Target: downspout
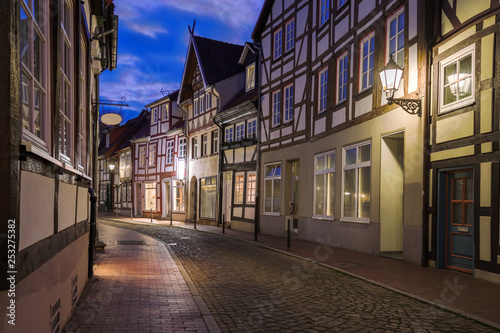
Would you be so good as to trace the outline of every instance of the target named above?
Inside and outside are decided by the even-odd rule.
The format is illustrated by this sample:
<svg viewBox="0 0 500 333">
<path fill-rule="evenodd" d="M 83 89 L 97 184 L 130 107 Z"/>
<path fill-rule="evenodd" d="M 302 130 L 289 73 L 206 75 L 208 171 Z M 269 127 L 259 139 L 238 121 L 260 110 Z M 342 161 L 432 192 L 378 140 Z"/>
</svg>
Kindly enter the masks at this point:
<svg viewBox="0 0 500 333">
<path fill-rule="evenodd" d="M 222 169 L 222 161 L 223 163 L 222 155 L 223 155 L 221 150 L 222 132 L 222 127 L 217 121 L 214 116 L 213 121 L 217 126 L 220 129 L 219 133 L 221 133 L 218 143 L 219 147 L 218 148 L 218 179 L 219 177 L 218 186 L 218 196 L 217 194 L 218 202 L 218 225 L 226 222 L 222 220 L 222 195 L 223 187 L 222 180 L 223 182 Z"/>
<path fill-rule="evenodd" d="M 257 104 L 257 142 L 256 147 L 257 151 L 256 170 L 256 187 L 255 210 L 255 217 L 254 236 L 254 240 L 257 241 L 257 237 L 260 230 L 260 198 L 261 170 L 260 162 L 261 160 L 261 94 L 261 78 L 260 74 L 261 58 L 261 44 L 257 42 L 253 42 L 254 47 L 257 49 L 257 53 L 256 76 L 258 97 Z"/>
<path fill-rule="evenodd" d="M 186 194 L 189 194 L 188 183 L 189 185 L 189 156 L 191 153 L 191 149 L 190 138 L 187 133 L 188 119 L 188 110 L 185 109 L 185 105 L 179 105 L 180 108 L 184 115 L 185 115 L 184 120 L 184 125 L 182 129 L 183 134 L 186 139 L 185 166 L 185 174 L 184 197 L 186 201 L 184 207 L 185 211 L 185 221 L 187 221 L 188 214 L 189 212 L 187 202 L 187 198 L 189 198 L 190 197 Z"/>
</svg>

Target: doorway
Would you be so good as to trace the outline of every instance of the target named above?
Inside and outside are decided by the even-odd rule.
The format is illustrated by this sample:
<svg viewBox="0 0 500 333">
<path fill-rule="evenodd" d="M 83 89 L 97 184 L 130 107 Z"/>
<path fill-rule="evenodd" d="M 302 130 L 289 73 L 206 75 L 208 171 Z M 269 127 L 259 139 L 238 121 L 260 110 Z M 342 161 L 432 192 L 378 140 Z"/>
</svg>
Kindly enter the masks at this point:
<svg viewBox="0 0 500 333">
<path fill-rule="evenodd" d="M 167 218 L 165 217 L 170 217 L 171 211 L 171 189 L 170 180 L 163 180 L 162 187 L 162 217 Z"/>
<path fill-rule="evenodd" d="M 142 214 L 142 198 L 141 183 L 137 183 L 136 185 L 135 198 L 136 203 L 135 206 L 135 216 L 141 216 Z"/>
<path fill-rule="evenodd" d="M 232 172 L 224 172 L 223 175 L 223 185 L 222 208 L 222 220 L 226 222 L 226 223 L 231 221 L 231 212 L 232 184 Z"/>
<path fill-rule="evenodd" d="M 404 192 L 404 132 L 398 132 L 382 137 L 381 148 L 380 212 L 381 233 L 380 246 L 380 251 L 381 255 L 388 256 L 398 259 L 403 259 L 403 242 L 404 206 L 403 202 Z"/>
</svg>

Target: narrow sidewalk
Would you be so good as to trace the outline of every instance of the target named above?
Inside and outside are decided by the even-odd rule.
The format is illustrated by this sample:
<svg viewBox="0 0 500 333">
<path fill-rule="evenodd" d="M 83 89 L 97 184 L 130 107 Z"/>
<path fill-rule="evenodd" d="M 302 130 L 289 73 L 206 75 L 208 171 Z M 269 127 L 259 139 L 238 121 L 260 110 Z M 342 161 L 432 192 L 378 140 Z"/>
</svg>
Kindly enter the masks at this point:
<svg viewBox="0 0 500 333">
<path fill-rule="evenodd" d="M 158 240 L 130 230 L 99 224 L 99 238 L 106 243 L 105 252 L 98 254 L 93 278 L 90 279 L 73 316 L 65 327 L 65 332 L 182 332 L 186 331 L 203 333 L 210 332 L 219 332 L 218 328 L 210 314 L 199 310 L 206 308 L 182 266 L 178 266 L 165 244 Z"/>
<path fill-rule="evenodd" d="M 286 238 L 263 235 L 259 234 L 255 243 L 253 233 L 227 229 L 224 235 L 247 241 L 292 255 L 307 259 L 367 281 L 406 295 L 424 302 L 430 303 L 456 313 L 484 323 L 500 330 L 500 285 L 486 281 L 475 279 L 472 275 L 443 269 L 424 268 L 398 260 L 381 257 L 307 241 L 296 239 L 291 240 L 290 250 L 287 250 Z M 123 217 L 105 216 L 99 218 L 116 219 L 124 222 L 147 223 L 170 225 L 170 220 L 161 220 L 137 218 L 132 219 Z M 197 224 L 195 228 L 199 231 L 222 234 L 223 230 L 219 227 L 201 224 Z M 173 221 L 171 226 L 192 229 L 195 224 L 177 221 Z"/>
</svg>

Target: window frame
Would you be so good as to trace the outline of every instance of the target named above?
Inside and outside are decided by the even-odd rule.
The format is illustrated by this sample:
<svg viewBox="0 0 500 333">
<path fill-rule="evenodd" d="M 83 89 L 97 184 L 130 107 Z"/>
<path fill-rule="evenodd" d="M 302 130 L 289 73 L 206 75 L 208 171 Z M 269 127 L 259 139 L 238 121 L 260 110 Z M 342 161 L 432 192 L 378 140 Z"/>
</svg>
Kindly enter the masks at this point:
<svg viewBox="0 0 500 333">
<path fill-rule="evenodd" d="M 328 108 L 328 70 L 329 70 L 328 66 L 324 66 L 318 73 L 318 96 L 317 113 L 319 114 L 325 112 Z M 326 80 L 322 81 L 322 78 L 323 74 L 325 79 Z M 322 94 L 324 91 L 324 95 Z"/>
<path fill-rule="evenodd" d="M 321 27 L 329 21 L 330 13 L 330 0 L 318 0 L 319 5 L 318 8 L 318 14 L 319 26 Z M 325 3 L 325 5 L 323 8 L 323 3 Z"/>
<path fill-rule="evenodd" d="M 246 138 L 245 137 L 246 132 L 245 131 L 245 122 L 240 122 L 235 125 L 235 142 L 241 141 Z"/>
<path fill-rule="evenodd" d="M 396 45 L 396 59 L 393 60 L 401 67 L 405 68 L 404 62 L 406 42 L 405 34 L 406 26 L 406 17 L 405 8 L 403 4 L 402 6 L 397 9 L 390 15 L 386 19 L 386 32 L 385 45 L 386 43 L 385 52 L 385 60 L 384 64 L 388 62 L 391 56 L 389 52 L 390 52 L 390 40 L 392 39 L 390 35 L 390 23 L 395 20 L 399 18 L 402 13 L 404 16 L 404 26 L 402 32 L 397 31 L 395 36 L 396 40 L 396 44 L 398 44 L 397 37 L 400 33 L 404 34 L 403 35 L 403 46 L 401 52 L 402 52 L 403 64 L 398 63 L 398 59 L 397 55 L 398 53 L 397 49 L 398 45 Z"/>
<path fill-rule="evenodd" d="M 192 140 L 192 158 L 194 159 L 198 158 L 198 137 L 193 137 Z"/>
<path fill-rule="evenodd" d="M 255 88 L 255 63 L 252 63 L 246 67 L 246 92 L 247 92 Z"/>
<path fill-rule="evenodd" d="M 204 219 L 215 220 L 217 215 L 217 195 L 214 195 L 212 204 L 214 205 L 213 210 L 213 212 L 214 216 L 203 216 L 203 212 L 202 214 L 203 209 L 202 202 L 204 203 L 208 202 L 208 198 L 204 199 L 203 194 L 204 194 L 203 189 L 203 187 L 215 187 L 215 194 L 217 191 L 217 177 L 215 176 L 208 176 L 210 177 L 206 177 L 200 178 L 199 188 L 200 190 L 200 194 L 198 202 L 199 206 L 199 217 L 200 219 Z"/>
<path fill-rule="evenodd" d="M 295 17 L 291 17 L 285 24 L 285 53 L 291 51 L 295 46 Z M 291 27 L 290 31 L 289 27 Z"/>
<path fill-rule="evenodd" d="M 246 187 L 245 185 L 246 190 L 245 199 L 247 204 L 255 204 L 256 202 L 256 182 L 257 180 L 255 171 L 251 171 L 246 173 Z M 253 177 L 253 179 L 250 178 Z"/>
<path fill-rule="evenodd" d="M 196 91 L 193 96 L 193 117 L 195 117 L 199 116 L 199 106 L 198 102 L 199 100 L 198 95 L 199 97 L 199 91 Z"/>
<path fill-rule="evenodd" d="M 139 145 L 139 168 L 143 168 L 146 167 L 146 161 L 147 145 L 145 144 L 141 145 Z"/>
<path fill-rule="evenodd" d="M 283 30 L 282 26 L 277 27 L 273 32 L 273 59 L 276 60 L 282 57 L 283 51 Z"/>
<path fill-rule="evenodd" d="M 168 121 L 169 119 L 169 111 L 170 107 L 169 103 L 166 103 L 162 105 L 162 120 L 164 121 Z"/>
<path fill-rule="evenodd" d="M 211 153 L 212 155 L 217 154 L 219 150 L 218 137 L 218 130 L 213 130 L 211 133 Z"/>
<path fill-rule="evenodd" d="M 245 172 L 236 172 L 234 178 L 234 195 L 233 201 L 234 199 L 234 204 L 242 204 L 244 203 L 245 195 Z"/>
<path fill-rule="evenodd" d="M 181 158 L 185 158 L 186 156 L 186 141 L 187 141 L 186 137 L 179 137 L 178 140 L 178 157 Z"/>
<path fill-rule="evenodd" d="M 371 205 L 371 198 L 370 199 L 369 213 L 369 217 L 359 217 L 359 212 L 358 203 L 356 200 L 354 210 L 355 216 L 345 216 L 345 174 L 346 170 L 356 170 L 355 179 L 356 197 L 360 196 L 359 195 L 359 170 L 362 168 L 369 167 L 370 175 L 370 181 L 369 188 L 370 198 L 372 191 L 372 187 L 371 185 L 373 180 L 372 173 L 372 168 L 373 146 L 371 140 L 349 145 L 342 148 L 342 184 L 341 211 L 342 221 L 362 223 L 370 223 L 372 206 Z M 360 148 L 365 146 L 370 145 L 370 157 L 368 161 L 358 162 L 359 152 Z M 354 149 L 356 147 L 356 163 L 348 165 L 346 165 L 346 155 L 348 150 Z"/>
<path fill-rule="evenodd" d="M 155 143 L 151 143 L 149 144 L 148 157 L 148 165 L 149 167 L 153 167 L 156 166 L 157 147 L 157 144 Z"/>
<path fill-rule="evenodd" d="M 350 1 L 348 0 L 337 0 L 337 10 L 339 10 Z"/>
<path fill-rule="evenodd" d="M 201 135 L 201 157 L 204 157 L 208 156 L 208 133 L 206 133 Z"/>
<path fill-rule="evenodd" d="M 168 140 L 166 146 L 166 165 L 173 164 L 174 160 L 174 140 Z"/>
<path fill-rule="evenodd" d="M 475 43 L 466 47 L 450 56 L 439 62 L 439 89 L 438 93 L 439 97 L 439 104 L 438 113 L 442 114 L 468 106 L 475 102 L 475 95 L 476 77 L 474 67 L 475 69 L 475 60 L 476 50 Z M 445 68 L 471 55 L 471 67 L 472 69 L 470 77 L 471 79 L 471 96 L 462 99 L 454 100 L 456 101 L 445 105 L 444 102 L 444 91 L 445 79 L 444 74 Z M 459 82 L 459 80 L 454 82 Z"/>
<path fill-rule="evenodd" d="M 369 89 L 369 88 L 373 87 L 374 73 L 375 49 L 375 30 L 372 30 L 361 39 L 359 43 L 360 47 L 359 60 L 359 80 L 358 91 L 362 92 Z M 368 68 L 367 73 L 363 71 L 363 62 L 366 58 L 368 62 Z M 368 43 L 368 53 L 365 57 L 364 50 L 364 44 Z M 366 73 L 367 75 L 367 85 L 363 86 L 364 81 L 363 80 L 363 75 Z M 372 38 L 373 40 L 374 50 L 370 54 L 370 45 Z M 370 85 L 369 79 L 370 71 L 372 75 L 372 81 Z M 371 64 L 371 69 L 370 66 L 370 56 L 374 55 Z"/>
<path fill-rule="evenodd" d="M 250 138 L 255 139 L 257 136 L 257 119 L 255 118 L 253 118 L 247 121 L 247 138 Z M 253 131 L 252 132 L 250 131 L 253 127 Z"/>
<path fill-rule="evenodd" d="M 227 143 L 232 143 L 234 140 L 234 126 L 232 125 L 230 125 L 225 128 L 225 138 L 224 142 Z"/>
<path fill-rule="evenodd" d="M 282 97 L 282 96 L 281 88 L 272 92 L 272 97 L 271 102 L 272 108 L 271 123 L 271 127 L 277 127 L 281 125 Z"/>
<path fill-rule="evenodd" d="M 264 191 L 263 200 L 264 200 L 263 209 L 263 215 L 281 216 L 281 178 L 282 173 L 281 170 L 281 162 L 275 162 L 273 163 L 268 163 L 264 165 L 264 188 L 263 186 Z M 267 201 L 266 192 L 266 184 L 267 180 L 271 182 L 271 211 L 266 211 L 266 199 Z M 274 203 L 275 199 L 274 194 L 275 180 L 279 180 L 280 185 L 279 200 L 279 206 L 277 211 L 275 211 Z M 275 168 L 275 167 L 279 167 L 280 171 L 279 176 L 275 176 L 275 172 L 270 176 L 267 175 L 267 167 Z"/>
<path fill-rule="evenodd" d="M 349 58 L 348 56 L 349 54 L 347 50 L 341 54 L 337 57 L 336 62 L 336 100 L 337 105 L 347 101 L 347 94 L 349 74 Z M 341 82 L 341 75 L 345 75 L 346 80 L 345 84 L 341 85 L 340 80 Z M 345 68 L 343 71 L 340 63 L 344 60 L 345 62 Z M 342 99 L 340 99 L 341 92 L 345 92 L 345 97 Z"/>
<path fill-rule="evenodd" d="M 283 123 L 289 123 L 293 121 L 294 113 L 294 85 L 295 84 L 291 83 L 284 87 L 284 92 L 283 96 L 284 100 L 284 112 L 283 110 L 284 116 Z"/>
<path fill-rule="evenodd" d="M 158 120 L 158 106 L 156 106 L 152 108 L 152 112 L 151 119 L 152 124 L 156 124 Z"/>
<path fill-rule="evenodd" d="M 330 215 L 325 214 L 321 215 L 316 213 L 317 188 L 316 177 L 318 175 L 326 175 L 333 174 L 334 183 L 334 187 L 336 187 L 336 154 L 336 150 L 334 149 L 329 151 L 317 154 L 314 157 L 314 179 L 313 204 L 313 218 L 319 219 L 323 219 L 334 220 L 335 216 L 335 207 L 333 207 L 333 213 Z M 319 158 L 331 156 L 333 154 L 333 167 L 322 169 L 324 170 L 317 170 L 318 160 Z M 329 190 L 324 186 L 323 191 L 325 206 L 327 201 L 326 196 L 326 192 Z M 333 196 L 333 202 L 335 206 L 335 192 L 336 188 L 332 189 L 334 190 L 330 190 Z M 323 185 L 327 183 L 326 177 Z"/>
</svg>

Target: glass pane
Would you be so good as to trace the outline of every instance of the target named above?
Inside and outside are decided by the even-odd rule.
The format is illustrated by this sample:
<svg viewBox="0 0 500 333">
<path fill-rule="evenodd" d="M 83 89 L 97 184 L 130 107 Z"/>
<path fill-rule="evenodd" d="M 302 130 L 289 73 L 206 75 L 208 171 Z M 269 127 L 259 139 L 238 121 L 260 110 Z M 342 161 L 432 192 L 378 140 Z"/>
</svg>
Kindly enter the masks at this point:
<svg viewBox="0 0 500 333">
<path fill-rule="evenodd" d="M 457 178 L 459 179 L 453 179 L 452 194 L 452 200 L 463 200 L 463 193 L 464 189 L 463 184 L 463 179 L 461 178 Z"/>
<path fill-rule="evenodd" d="M 265 183 L 265 212 L 271 212 L 272 202 L 272 180 L 266 180 Z"/>
<path fill-rule="evenodd" d="M 471 77 L 458 81 L 458 85 L 459 99 L 462 99 L 471 96 L 471 84 L 472 80 Z"/>
<path fill-rule="evenodd" d="M 399 51 L 399 50 L 403 49 L 404 45 L 404 33 L 399 33 L 401 34 L 398 34 L 397 50 Z"/>
<path fill-rule="evenodd" d="M 464 220 L 463 219 L 463 207 L 462 203 L 455 203 L 453 204 L 452 205 L 452 223 L 457 224 L 463 224 Z"/>
<path fill-rule="evenodd" d="M 281 176 L 281 166 L 279 165 L 277 166 L 275 166 L 275 171 L 274 175 L 277 176 Z"/>
<path fill-rule="evenodd" d="M 20 13 L 21 17 L 20 28 L 20 53 L 22 62 L 29 68 L 30 66 L 29 33 L 30 23 L 28 17 L 21 6 Z"/>
<path fill-rule="evenodd" d="M 369 218 L 370 210 L 370 167 L 365 167 L 360 169 L 359 170 L 359 185 L 358 208 L 358 217 L 363 218 Z"/>
<path fill-rule="evenodd" d="M 346 165 L 355 164 L 356 162 L 356 148 L 354 148 L 346 150 Z"/>
<path fill-rule="evenodd" d="M 37 137 L 41 138 L 41 131 L 40 127 L 41 119 L 41 113 L 40 109 L 41 105 L 40 106 L 41 100 L 41 95 L 39 89 L 36 87 L 34 87 L 34 110 L 33 114 L 34 126 L 33 132 Z"/>
<path fill-rule="evenodd" d="M 333 153 L 328 155 L 327 156 L 327 167 L 328 169 L 333 168 L 334 168 L 335 164 L 334 166 L 335 160 L 335 154 Z"/>
<path fill-rule="evenodd" d="M 41 79 L 41 77 L 40 79 L 42 66 L 41 65 L 41 56 L 42 42 L 40 38 L 36 32 L 34 35 L 34 68 L 33 70 L 35 78 L 39 83 Z"/>
<path fill-rule="evenodd" d="M 323 174 L 321 175 L 316 175 L 316 193 L 315 210 L 315 214 L 318 215 L 325 215 L 324 212 L 325 207 L 324 206 L 325 200 L 324 195 L 325 191 L 324 184 L 324 179 L 325 175 Z"/>
<path fill-rule="evenodd" d="M 355 196 L 356 198 L 355 174 L 356 170 L 346 170 L 344 173 L 344 216 L 349 217 L 355 217 Z"/>
<path fill-rule="evenodd" d="M 374 37 L 373 37 L 371 38 L 370 39 L 370 53 L 373 53 L 374 51 L 374 44 L 375 46 L 374 41 Z"/>
<path fill-rule="evenodd" d="M 460 76 L 472 74 L 472 58 L 470 54 L 469 56 L 468 56 L 464 58 L 459 61 L 459 65 L 460 71 L 459 70 Z"/>
<path fill-rule="evenodd" d="M 30 107 L 29 88 L 30 84 L 28 80 L 28 77 L 23 73 L 21 74 L 22 86 L 21 92 L 22 108 L 22 120 L 23 126 L 26 130 L 30 130 Z"/>
<path fill-rule="evenodd" d="M 275 179 L 274 181 L 274 185 L 273 190 L 274 188 L 273 195 L 273 212 L 280 212 L 280 204 L 281 192 L 280 188 L 281 182 L 279 179 Z"/>
<path fill-rule="evenodd" d="M 390 38 L 389 45 L 389 55 L 391 56 L 395 54 L 396 50 L 396 39 L 395 37 L 391 39 Z"/>
<path fill-rule="evenodd" d="M 396 35 L 396 29 L 397 19 L 395 19 L 390 22 L 390 35 L 391 37 Z"/>
<path fill-rule="evenodd" d="M 465 224 L 469 225 L 473 225 L 474 223 L 474 217 L 473 204 L 465 204 Z"/>
<path fill-rule="evenodd" d="M 366 145 L 359 147 L 359 162 L 371 161 L 370 160 L 370 149 L 371 145 L 369 144 L 367 145 Z"/>
<path fill-rule="evenodd" d="M 398 31 L 403 31 L 404 29 L 404 22 L 405 16 L 404 12 L 400 14 L 398 18 Z"/>
<path fill-rule="evenodd" d="M 466 181 L 465 198 L 465 200 L 473 200 L 473 189 L 474 191 L 473 183 L 473 179 L 471 178 L 467 178 Z"/>
<path fill-rule="evenodd" d="M 327 174 L 327 186 L 326 195 L 327 199 L 326 201 L 327 205 L 326 210 L 326 215 L 331 216 L 333 216 L 334 212 L 334 203 L 335 183 L 335 178 L 334 173 L 331 173 Z"/>
<path fill-rule="evenodd" d="M 453 64 L 445 67 L 444 72 L 444 78 L 446 83 L 444 84 L 450 84 L 456 81 L 457 79 L 457 67 L 456 63 Z"/>
<path fill-rule="evenodd" d="M 363 44 L 363 56 L 367 56 L 368 54 L 369 41 L 368 41 L 364 43 Z"/>
<path fill-rule="evenodd" d="M 443 101 L 445 105 L 456 101 L 456 98 L 455 93 L 457 89 L 457 84 L 455 83 L 447 87 L 445 87 L 444 92 L 444 101 Z"/>
<path fill-rule="evenodd" d="M 326 168 L 325 163 L 326 165 L 326 160 L 325 156 L 320 156 L 322 157 L 317 157 L 316 171 L 323 170 Z"/>
</svg>

